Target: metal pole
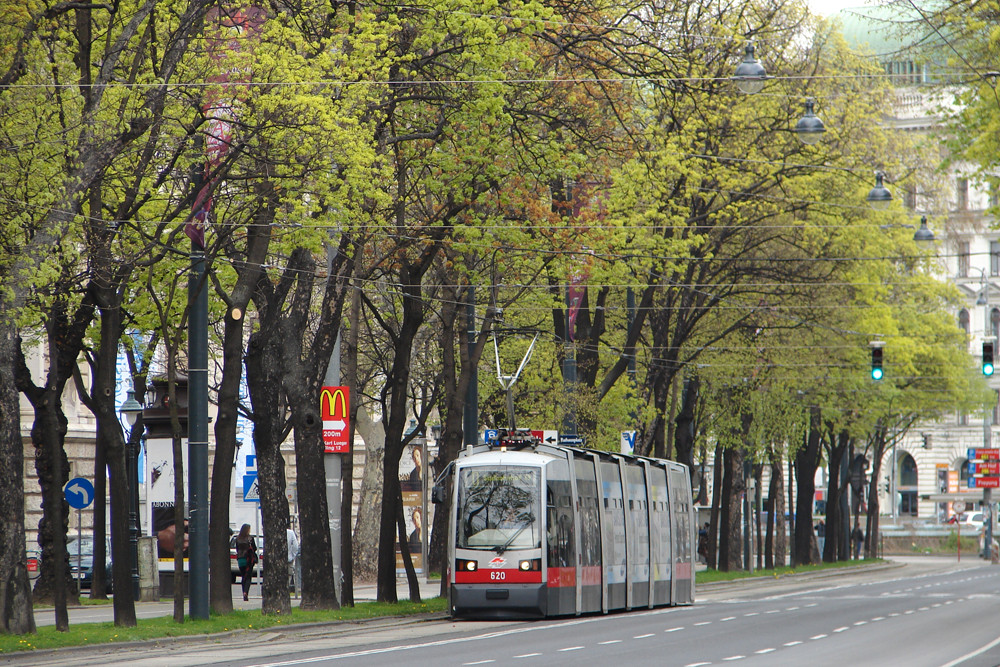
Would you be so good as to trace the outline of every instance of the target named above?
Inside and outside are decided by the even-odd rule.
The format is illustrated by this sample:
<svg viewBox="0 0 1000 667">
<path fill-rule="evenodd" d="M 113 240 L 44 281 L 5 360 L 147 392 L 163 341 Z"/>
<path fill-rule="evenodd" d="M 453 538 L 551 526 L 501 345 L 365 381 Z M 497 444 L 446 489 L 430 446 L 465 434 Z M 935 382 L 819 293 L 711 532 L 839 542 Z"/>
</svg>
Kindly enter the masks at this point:
<svg viewBox="0 0 1000 667">
<path fill-rule="evenodd" d="M 992 542 L 993 512 L 991 489 L 985 487 L 983 495 L 985 531 L 982 558 L 989 560 Z M 989 341 L 992 337 L 989 300 L 989 282 L 985 268 L 983 274 L 984 320 L 984 330 L 985 336 L 984 340 Z M 983 427 L 983 448 L 991 448 L 991 425 L 992 411 L 988 410 L 984 412 Z"/>
<path fill-rule="evenodd" d="M 191 268 L 189 287 L 190 318 L 189 331 L 189 436 L 188 440 L 189 470 L 188 476 L 190 500 L 189 526 L 190 590 L 189 613 L 192 618 L 209 619 L 208 483 L 208 358 L 207 349 L 208 303 L 204 249 L 192 241 Z"/>
<path fill-rule="evenodd" d="M 331 542 L 333 579 L 336 599 L 342 601 L 342 553 L 343 547 L 342 518 L 343 471 L 341 454 L 329 453 L 324 455 L 324 462 L 326 486 L 326 495 L 328 506 L 328 524 Z M 341 335 L 338 331 L 325 378 L 325 386 L 340 386 L 341 376 L 340 362 L 341 354 Z"/>
<path fill-rule="evenodd" d="M 896 470 L 897 466 L 896 457 L 896 440 L 894 437 L 892 446 L 891 475 L 890 501 L 892 506 L 892 513 L 893 525 L 896 526 L 897 512 L 897 504 L 896 499 L 897 495 L 896 490 Z"/>
<path fill-rule="evenodd" d="M 478 368 L 473 368 L 467 388 L 463 416 L 463 445 L 468 446 L 475 445 L 478 439 Z M 468 300 L 466 308 L 467 330 L 467 342 L 470 359 L 476 345 L 475 288 L 471 284 L 468 288 Z"/>
<path fill-rule="evenodd" d="M 562 433 L 573 435 L 577 434 L 577 428 L 575 408 L 572 402 L 575 397 L 575 387 L 577 380 L 577 374 L 574 343 L 574 334 L 571 328 L 570 314 L 572 309 L 570 287 L 567 285 L 566 300 L 566 335 L 564 343 L 565 353 L 563 364 L 563 371 L 564 383 L 569 400 L 569 404 L 563 418 Z"/>
<path fill-rule="evenodd" d="M 139 443 L 130 434 L 129 438 L 128 465 L 129 497 L 129 516 L 128 514 L 132 588 L 134 601 L 138 601 L 140 593 L 138 565 L 138 539 L 140 531 L 139 521 L 138 464 L 138 455 Z"/>
</svg>

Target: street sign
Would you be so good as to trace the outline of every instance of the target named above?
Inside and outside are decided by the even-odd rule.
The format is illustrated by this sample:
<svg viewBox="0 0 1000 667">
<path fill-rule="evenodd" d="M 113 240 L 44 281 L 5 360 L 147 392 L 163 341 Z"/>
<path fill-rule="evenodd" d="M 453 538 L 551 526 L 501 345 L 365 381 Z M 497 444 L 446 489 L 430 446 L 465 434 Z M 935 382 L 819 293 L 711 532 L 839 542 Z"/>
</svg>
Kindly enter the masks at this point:
<svg viewBox="0 0 1000 667">
<path fill-rule="evenodd" d="M 72 507 L 76 509 L 83 509 L 89 506 L 94 500 L 94 488 L 91 482 L 84 478 L 77 477 L 68 481 L 64 488 L 64 493 L 67 503 Z"/>
<path fill-rule="evenodd" d="M 243 500 L 246 502 L 260 502 L 260 497 L 258 479 L 256 472 L 244 475 L 243 480 Z"/>
<path fill-rule="evenodd" d="M 622 431 L 621 433 L 620 450 L 622 454 L 630 455 L 634 453 L 634 449 L 637 431 Z"/>
<path fill-rule="evenodd" d="M 1000 460 L 989 460 L 987 461 L 970 461 L 968 464 L 968 473 L 971 475 L 989 475 L 996 476 L 1000 475 Z"/>
<path fill-rule="evenodd" d="M 1000 460 L 1000 448 L 968 448 L 967 455 L 968 460 Z"/>
<path fill-rule="evenodd" d="M 545 444 L 557 444 L 559 441 L 559 435 L 557 431 L 553 430 L 531 430 L 532 435 L 536 437 L 541 442 Z"/>
<path fill-rule="evenodd" d="M 320 400 L 320 412 L 323 425 L 323 431 L 324 453 L 350 453 L 349 432 L 349 387 L 343 386 L 326 386 L 321 389 Z"/>
<path fill-rule="evenodd" d="M 499 435 L 499 429 L 484 429 L 484 443 L 488 443 L 497 439 Z"/>
<path fill-rule="evenodd" d="M 584 440 L 582 436 L 571 434 L 567 435 L 561 434 L 559 436 L 559 444 L 573 446 L 583 446 Z"/>
<path fill-rule="evenodd" d="M 1000 488 L 1000 476 L 991 476 L 987 477 L 970 477 L 968 480 L 968 488 Z"/>
<path fill-rule="evenodd" d="M 966 511 L 966 502 L 959 500 L 952 502 L 952 508 L 955 513 L 960 515 Z"/>
</svg>

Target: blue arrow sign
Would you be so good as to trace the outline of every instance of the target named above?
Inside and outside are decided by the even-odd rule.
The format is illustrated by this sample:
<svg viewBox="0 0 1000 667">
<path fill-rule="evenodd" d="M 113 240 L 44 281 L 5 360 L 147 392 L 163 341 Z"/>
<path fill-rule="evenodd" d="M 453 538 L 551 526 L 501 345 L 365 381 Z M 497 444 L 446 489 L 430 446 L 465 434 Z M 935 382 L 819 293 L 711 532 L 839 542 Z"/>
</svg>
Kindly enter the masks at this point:
<svg viewBox="0 0 1000 667">
<path fill-rule="evenodd" d="M 84 478 L 77 477 L 68 481 L 64 488 L 64 494 L 68 504 L 75 509 L 83 509 L 89 506 L 94 500 L 94 488 L 91 482 Z"/>
</svg>

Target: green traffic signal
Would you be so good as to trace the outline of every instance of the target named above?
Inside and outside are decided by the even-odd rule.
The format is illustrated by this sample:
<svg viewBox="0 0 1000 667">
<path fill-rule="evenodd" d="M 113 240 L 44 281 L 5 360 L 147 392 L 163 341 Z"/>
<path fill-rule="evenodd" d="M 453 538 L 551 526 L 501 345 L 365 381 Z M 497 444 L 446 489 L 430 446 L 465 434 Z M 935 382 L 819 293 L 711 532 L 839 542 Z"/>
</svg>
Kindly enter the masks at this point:
<svg viewBox="0 0 1000 667">
<path fill-rule="evenodd" d="M 984 342 L 982 346 L 982 372 L 984 376 L 988 377 L 993 375 L 994 371 L 994 344 L 991 342 Z"/>
<path fill-rule="evenodd" d="M 882 380 L 884 376 L 884 372 L 882 367 L 883 359 L 883 351 L 881 347 L 871 347 L 871 378 L 876 381 Z"/>
</svg>

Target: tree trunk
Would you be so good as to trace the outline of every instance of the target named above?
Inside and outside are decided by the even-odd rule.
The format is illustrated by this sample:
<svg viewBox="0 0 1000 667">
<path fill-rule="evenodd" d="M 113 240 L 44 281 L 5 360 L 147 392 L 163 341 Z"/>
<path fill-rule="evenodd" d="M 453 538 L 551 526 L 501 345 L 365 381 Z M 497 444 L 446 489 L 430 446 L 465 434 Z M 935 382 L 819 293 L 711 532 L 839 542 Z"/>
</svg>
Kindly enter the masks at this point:
<svg viewBox="0 0 1000 667">
<path fill-rule="evenodd" d="M 421 599 L 419 584 L 414 568 L 409 548 L 409 542 L 407 538 L 402 496 L 400 491 L 398 498 L 396 522 L 397 530 L 397 538 L 399 543 L 409 591 L 409 598 L 411 602 L 420 603 Z"/>
<path fill-rule="evenodd" d="M 361 484 L 359 509 L 353 536 L 353 557 L 355 569 L 355 577 L 361 582 L 374 582 L 377 578 L 380 509 L 382 505 L 383 487 L 382 483 L 385 439 L 385 433 L 380 423 L 372 422 L 364 406 L 358 406 L 355 423 L 366 445 L 366 457 Z"/>
<path fill-rule="evenodd" d="M 773 519 L 769 525 L 769 529 L 773 528 L 774 534 L 773 544 L 765 549 L 772 558 L 772 563 L 766 567 L 780 567 L 785 565 L 786 559 L 786 529 L 785 512 L 786 504 L 784 494 L 783 462 L 779 454 L 772 449 L 770 465 L 771 469 L 771 478 L 769 484 L 769 497 Z"/>
<path fill-rule="evenodd" d="M 845 481 L 841 479 L 840 471 L 845 454 L 845 448 L 839 444 L 828 448 L 828 468 L 829 476 L 827 494 L 825 529 L 825 545 L 821 555 L 823 562 L 834 562 L 838 559 L 842 537 L 840 527 L 842 523 L 842 518 L 840 497 L 845 488 Z"/>
<path fill-rule="evenodd" d="M 880 510 L 878 491 L 878 486 L 881 475 L 882 462 L 886 447 L 886 430 L 884 426 L 880 426 L 877 431 L 872 454 L 872 470 L 870 474 L 868 488 L 868 512 L 866 526 L 865 558 L 879 557 L 878 546 L 880 542 L 880 524 L 879 520 Z"/>
<path fill-rule="evenodd" d="M 23 478 L 24 474 L 24 446 L 20 430 L 20 406 L 14 375 L 19 345 L 15 328 L 6 316 L 8 312 L 4 293 L 0 289 L 0 461 L 5 462 L 0 467 L 0 632 L 21 635 L 35 632 L 31 590 L 26 563 L 24 515 L 25 511 Z"/>
<path fill-rule="evenodd" d="M 121 298 L 110 288 L 102 295 L 100 320 L 101 336 L 91 398 L 96 408 L 97 426 L 97 447 L 103 449 L 107 460 L 110 498 L 114 623 L 120 627 L 134 627 L 136 623 L 135 603 L 131 575 L 131 546 L 129 536 L 129 482 L 124 439 L 115 401 L 116 374 L 119 342 L 122 328 Z"/>
<path fill-rule="evenodd" d="M 400 269 L 399 275 L 402 294 L 402 321 L 395 341 L 393 362 L 387 381 L 389 392 L 388 419 L 386 423 L 385 458 L 383 462 L 383 492 L 380 525 L 377 583 L 377 600 L 384 602 L 397 602 L 396 585 L 395 536 L 395 496 L 400 493 L 399 480 L 399 463 L 404 447 L 403 440 L 408 408 L 407 400 L 413 344 L 417 332 L 424 320 L 424 308 L 419 281 L 422 271 L 414 271 L 408 264 Z"/>
<path fill-rule="evenodd" d="M 686 379 L 683 385 L 683 397 L 680 410 L 676 418 L 675 445 L 676 461 L 688 466 L 693 476 L 695 468 L 694 461 L 695 428 L 694 424 L 696 408 L 700 386 L 700 379 L 696 375 Z"/>
<path fill-rule="evenodd" d="M 743 450 L 730 447 L 726 449 L 723 458 L 725 469 L 722 503 L 723 511 L 720 532 L 719 570 L 728 572 L 742 569 L 742 520 L 741 501 L 746 489 L 743 477 Z"/>
<path fill-rule="evenodd" d="M 252 406 L 254 428 L 253 435 L 258 467 L 258 478 L 264 535 L 268 541 L 264 553 L 262 614 L 289 615 L 291 606 L 287 584 L 287 565 L 286 550 L 277 546 L 284 543 L 289 519 L 287 499 L 285 495 L 284 464 L 280 448 L 283 433 L 285 403 L 281 386 L 282 341 L 278 340 L 280 329 L 272 321 L 264 324 L 250 336 L 246 357 L 247 381 Z M 282 558 L 274 557 L 279 550 Z M 268 546 L 272 543 L 276 545 L 273 549 Z"/>
<path fill-rule="evenodd" d="M 232 568 L 229 545 L 232 533 L 230 525 L 230 497 L 232 493 L 233 466 L 238 452 L 237 435 L 242 368 L 243 340 L 243 318 L 233 319 L 231 308 L 224 320 L 224 331 L 222 345 L 222 367 L 221 380 L 218 390 L 218 410 L 214 429 L 216 445 L 211 481 L 209 530 L 210 594 L 211 611 L 218 614 L 227 614 L 233 611 L 231 579 Z M 239 306 L 241 314 L 246 305 L 245 301 Z"/>
<path fill-rule="evenodd" d="M 709 538 L 707 562 L 708 568 L 718 568 L 719 544 L 718 537 L 721 525 L 721 505 L 724 495 L 724 451 L 721 445 L 717 443 L 714 451 L 713 482 L 713 493 L 710 516 Z"/>
<path fill-rule="evenodd" d="M 797 452 L 795 469 L 797 492 L 796 504 L 795 547 L 795 556 L 798 564 L 809 564 L 813 562 L 812 555 L 815 548 L 815 534 L 813 530 L 812 519 L 813 502 L 815 493 L 815 474 L 820 458 L 820 414 L 818 408 L 811 408 L 810 428 L 806 438 L 805 446 Z"/>
</svg>

